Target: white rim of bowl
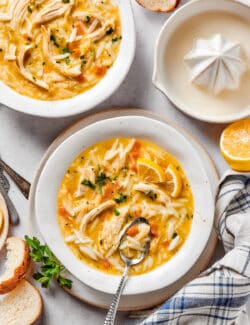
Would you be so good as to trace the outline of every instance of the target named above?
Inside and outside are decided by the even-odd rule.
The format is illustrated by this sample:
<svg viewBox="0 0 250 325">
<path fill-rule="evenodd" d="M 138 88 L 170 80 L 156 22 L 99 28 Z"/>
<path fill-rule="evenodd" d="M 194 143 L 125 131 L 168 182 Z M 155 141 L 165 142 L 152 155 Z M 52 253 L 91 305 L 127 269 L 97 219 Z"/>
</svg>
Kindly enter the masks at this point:
<svg viewBox="0 0 250 325">
<path fill-rule="evenodd" d="M 8 108 L 30 115 L 48 118 L 59 118 L 76 115 L 92 109 L 112 95 L 120 86 L 126 77 L 132 64 L 135 54 L 136 42 L 135 27 L 132 9 L 130 1 L 116 0 L 120 10 L 121 21 L 122 25 L 122 38 L 119 53 L 113 65 L 108 72 L 93 88 L 71 98 L 63 100 L 49 101 L 38 100 L 19 94 L 0 80 L 0 102 Z"/>
<path fill-rule="evenodd" d="M 196 113 L 178 99 L 178 96 L 175 96 L 168 87 L 168 86 L 161 81 L 161 77 L 159 75 L 159 54 L 163 47 L 162 42 L 163 34 L 168 30 L 168 26 L 172 24 L 179 15 L 183 15 L 186 10 L 190 10 L 192 6 L 196 6 L 197 3 L 202 2 L 204 3 L 205 0 L 194 0 L 185 4 L 179 8 L 168 18 L 163 26 L 160 31 L 158 38 L 157 37 L 154 53 L 154 66 L 153 70 L 152 81 L 155 87 L 159 89 L 176 107 L 178 109 L 187 115 L 194 118 L 205 122 L 216 123 L 227 123 L 231 122 L 248 117 L 250 117 L 250 105 L 244 108 L 243 107 L 243 111 L 232 115 L 223 115 L 219 117 L 212 116 L 208 116 L 203 114 Z M 232 0 L 220 0 L 220 2 L 229 3 L 246 9 L 250 11 L 250 6 L 238 1 Z M 211 3 L 211 0 L 207 0 L 207 3 Z M 216 0 L 212 2 L 216 5 Z M 211 6 L 211 10 L 213 9 Z M 166 45 L 164 42 L 164 46 Z"/>
</svg>

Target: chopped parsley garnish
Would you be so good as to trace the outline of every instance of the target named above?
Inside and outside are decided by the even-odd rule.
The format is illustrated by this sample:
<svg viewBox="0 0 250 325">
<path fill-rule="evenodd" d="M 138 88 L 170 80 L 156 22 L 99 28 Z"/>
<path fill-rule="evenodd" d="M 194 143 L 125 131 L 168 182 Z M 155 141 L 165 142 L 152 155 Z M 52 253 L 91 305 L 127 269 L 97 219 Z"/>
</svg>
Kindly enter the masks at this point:
<svg viewBox="0 0 250 325">
<path fill-rule="evenodd" d="M 28 5 L 27 9 L 29 13 L 32 13 L 32 8 L 29 6 Z"/>
<path fill-rule="evenodd" d="M 0 52 L 4 51 L 2 50 L 4 49 L 0 48 Z"/>
<path fill-rule="evenodd" d="M 63 54 L 70 53 L 70 51 L 68 47 L 66 47 L 62 49 L 62 52 Z"/>
<path fill-rule="evenodd" d="M 84 59 L 84 55 L 81 55 L 80 58 L 82 61 Z"/>
<path fill-rule="evenodd" d="M 157 199 L 157 195 L 154 191 L 150 190 L 146 192 L 145 193 L 146 197 L 147 196 L 153 201 Z"/>
<path fill-rule="evenodd" d="M 123 194 L 124 193 L 119 193 L 119 197 L 114 199 L 115 202 L 119 204 L 120 203 L 126 202 L 127 198 L 127 195 Z"/>
<path fill-rule="evenodd" d="M 55 46 L 59 48 L 59 44 L 58 44 L 54 35 L 52 33 L 50 36 L 50 40 L 52 41 Z"/>
<path fill-rule="evenodd" d="M 37 80 L 35 76 L 32 76 L 33 80 L 36 81 Z"/>
<path fill-rule="evenodd" d="M 65 62 L 68 66 L 70 63 L 70 58 L 68 57 L 65 58 Z"/>
<path fill-rule="evenodd" d="M 100 245 L 103 245 L 103 240 L 102 239 L 99 241 Z"/>
<path fill-rule="evenodd" d="M 96 178 L 96 184 L 98 187 L 97 193 L 98 192 L 100 194 L 102 194 L 102 190 L 103 186 L 107 185 L 106 184 L 106 181 L 110 178 L 108 177 L 107 177 L 105 173 L 101 172 L 100 172 L 98 176 Z"/>
<path fill-rule="evenodd" d="M 62 2 L 66 4 L 71 2 L 69 1 L 71 0 L 62 0 Z"/>
<path fill-rule="evenodd" d="M 47 62 L 42 62 L 43 67 L 46 63 Z"/>
<path fill-rule="evenodd" d="M 172 239 L 173 239 L 179 235 L 175 232 L 174 233 L 172 237 Z"/>
<path fill-rule="evenodd" d="M 91 20 L 91 17 L 87 15 L 86 17 L 86 21 L 88 24 Z"/>
<path fill-rule="evenodd" d="M 128 223 L 132 218 L 133 220 L 133 218 L 130 214 L 126 216 L 126 218 L 125 222 Z"/>
<path fill-rule="evenodd" d="M 116 36 L 112 38 L 112 42 L 116 42 L 122 39 L 122 36 Z"/>
<path fill-rule="evenodd" d="M 120 214 L 119 210 L 115 209 L 114 212 L 115 215 L 117 216 L 121 215 Z"/>
<path fill-rule="evenodd" d="M 95 55 L 95 51 L 93 50 L 90 51 L 90 56 L 94 56 Z"/>
<path fill-rule="evenodd" d="M 80 183 L 83 185 L 87 186 L 92 189 L 94 190 L 96 187 L 90 180 L 85 179 Z"/>
<path fill-rule="evenodd" d="M 114 30 L 111 26 L 106 32 L 107 35 L 111 35 L 114 31 Z"/>
</svg>

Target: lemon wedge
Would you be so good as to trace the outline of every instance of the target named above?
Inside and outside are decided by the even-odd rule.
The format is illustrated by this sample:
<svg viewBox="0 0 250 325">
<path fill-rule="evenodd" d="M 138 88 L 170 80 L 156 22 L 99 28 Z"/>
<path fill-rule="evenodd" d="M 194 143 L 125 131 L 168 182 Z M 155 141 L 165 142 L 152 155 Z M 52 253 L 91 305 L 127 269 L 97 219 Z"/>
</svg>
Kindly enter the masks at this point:
<svg viewBox="0 0 250 325">
<path fill-rule="evenodd" d="M 137 165 L 139 177 L 145 182 L 157 183 L 161 183 L 165 181 L 165 175 L 163 169 L 156 163 L 148 159 L 144 158 L 139 158 L 137 161 Z"/>
<path fill-rule="evenodd" d="M 220 139 L 220 149 L 222 154 L 224 158 L 233 170 L 234 169 L 240 171 L 250 171 L 250 119 L 243 119 L 245 120 L 240 120 L 228 126 L 223 132 Z"/>
<path fill-rule="evenodd" d="M 166 170 L 166 184 L 167 190 L 173 198 L 177 198 L 181 193 L 182 189 L 182 179 L 180 174 L 175 167 L 171 164 L 169 164 Z"/>
</svg>

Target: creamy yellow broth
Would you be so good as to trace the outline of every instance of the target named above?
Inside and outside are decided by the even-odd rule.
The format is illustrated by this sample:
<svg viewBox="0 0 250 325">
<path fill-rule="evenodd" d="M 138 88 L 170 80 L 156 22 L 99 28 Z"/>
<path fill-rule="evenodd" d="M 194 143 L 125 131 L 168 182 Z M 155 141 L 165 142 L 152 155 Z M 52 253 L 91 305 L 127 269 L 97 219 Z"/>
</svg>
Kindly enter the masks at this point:
<svg viewBox="0 0 250 325">
<path fill-rule="evenodd" d="M 88 90 L 97 84 L 105 75 L 113 64 L 118 54 L 121 40 L 121 24 L 119 10 L 112 0 L 5 0 L 0 2 L 0 80 L 19 93 L 26 96 L 42 100 L 56 100 L 69 98 Z"/>
<path fill-rule="evenodd" d="M 163 149 L 148 141 L 137 139 L 120 138 L 118 139 L 110 139 L 96 144 L 83 151 L 70 165 L 61 183 L 58 194 L 58 222 L 64 240 L 75 255 L 84 263 L 103 272 L 111 274 L 120 274 L 124 266 L 119 256 L 118 249 L 119 236 L 123 233 L 125 228 L 138 216 L 142 216 L 149 220 L 151 236 L 151 245 L 149 254 L 144 261 L 130 269 L 130 275 L 138 275 L 152 270 L 171 259 L 178 251 L 184 243 L 190 231 L 194 207 L 193 198 L 189 182 L 182 167 L 174 157 Z M 180 176 L 182 189 L 177 198 L 171 197 L 167 183 L 153 184 L 149 182 L 145 186 L 152 186 L 152 191 L 142 192 L 133 189 L 144 181 L 138 170 L 138 161 L 141 157 L 157 164 L 161 170 L 165 171 L 170 164 L 176 169 L 176 173 Z M 104 204 L 110 204 L 108 208 L 90 221 L 89 217 L 92 210 Z M 167 199 L 166 203 L 160 201 L 160 196 L 155 194 L 155 189 L 159 189 Z M 170 250 L 170 246 L 178 239 L 174 249 Z M 135 240 L 137 232 L 131 235 Z"/>
</svg>

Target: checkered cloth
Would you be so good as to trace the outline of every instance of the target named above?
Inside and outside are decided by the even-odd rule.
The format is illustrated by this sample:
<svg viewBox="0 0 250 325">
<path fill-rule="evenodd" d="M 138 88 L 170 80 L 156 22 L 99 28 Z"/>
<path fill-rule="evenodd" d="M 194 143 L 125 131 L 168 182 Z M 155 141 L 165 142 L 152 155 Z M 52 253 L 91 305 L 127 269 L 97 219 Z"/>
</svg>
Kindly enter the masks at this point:
<svg viewBox="0 0 250 325">
<path fill-rule="evenodd" d="M 217 196 L 216 211 L 216 227 L 219 237 L 222 241 L 227 254 L 220 260 L 194 280 L 187 284 L 153 314 L 142 323 L 143 325 L 162 324 L 180 325 L 184 324 L 201 325 L 207 325 L 218 324 L 222 325 L 237 324 L 242 325 L 249 324 L 248 318 L 245 308 L 250 295 L 250 175 L 236 174 L 231 173 L 225 176 L 221 182 Z"/>
</svg>

